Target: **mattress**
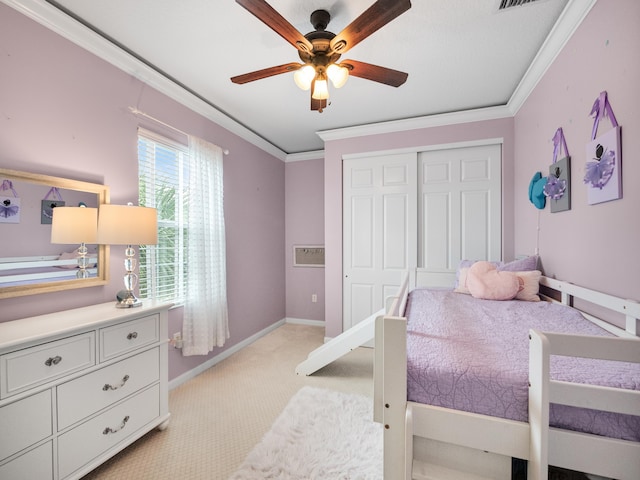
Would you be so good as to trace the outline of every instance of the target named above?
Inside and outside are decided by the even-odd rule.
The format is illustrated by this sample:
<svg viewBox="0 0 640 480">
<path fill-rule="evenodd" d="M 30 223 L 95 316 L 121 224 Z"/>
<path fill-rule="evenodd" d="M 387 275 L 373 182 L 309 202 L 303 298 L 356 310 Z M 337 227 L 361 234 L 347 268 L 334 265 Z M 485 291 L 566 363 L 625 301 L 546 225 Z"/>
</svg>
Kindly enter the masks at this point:
<svg viewBox="0 0 640 480">
<path fill-rule="evenodd" d="M 415 402 L 519 421 L 528 422 L 528 395 L 529 329 L 553 332 L 608 336 L 614 336 L 583 318 L 578 311 L 566 306 L 547 302 L 501 301 L 482 300 L 448 290 L 428 289 L 416 289 L 410 293 L 406 311 L 407 322 L 408 400 Z M 620 362 L 553 356 L 550 363 L 551 379 L 640 390 L 640 365 Z M 550 426 L 640 442 L 640 417 L 552 404 L 550 408 Z"/>
</svg>

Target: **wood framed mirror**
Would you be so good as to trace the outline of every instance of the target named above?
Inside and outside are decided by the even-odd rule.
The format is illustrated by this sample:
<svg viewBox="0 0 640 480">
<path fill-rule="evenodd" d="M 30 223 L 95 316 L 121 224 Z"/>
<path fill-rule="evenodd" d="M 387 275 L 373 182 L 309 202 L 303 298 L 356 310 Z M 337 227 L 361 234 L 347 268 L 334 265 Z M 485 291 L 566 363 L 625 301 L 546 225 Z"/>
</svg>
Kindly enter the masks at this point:
<svg viewBox="0 0 640 480">
<path fill-rule="evenodd" d="M 51 243 L 51 224 L 52 210 L 56 205 L 77 206 L 82 203 L 89 207 L 97 208 L 100 204 L 109 203 L 109 187 L 93 183 L 0 168 L 0 235 L 2 247 L 0 251 L 0 299 L 28 295 L 103 285 L 108 282 L 109 246 L 88 244 L 90 269 L 89 278 L 77 278 L 77 264 L 74 260 L 74 254 L 80 244 L 63 245 Z"/>
</svg>

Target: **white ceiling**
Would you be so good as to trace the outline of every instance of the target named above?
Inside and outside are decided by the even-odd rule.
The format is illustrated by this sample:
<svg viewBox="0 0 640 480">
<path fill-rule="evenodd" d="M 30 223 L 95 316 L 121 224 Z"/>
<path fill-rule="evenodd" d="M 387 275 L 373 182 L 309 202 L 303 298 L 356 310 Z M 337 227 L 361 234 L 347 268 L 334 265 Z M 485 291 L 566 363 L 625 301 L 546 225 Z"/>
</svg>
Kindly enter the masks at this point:
<svg viewBox="0 0 640 480">
<path fill-rule="evenodd" d="M 343 57 L 401 70 L 409 74 L 407 83 L 396 88 L 354 77 L 340 90 L 332 89 L 329 106 L 321 113 L 309 110 L 309 93 L 299 90 L 288 73 L 242 85 L 233 84 L 229 77 L 298 60 L 297 52 L 290 44 L 232 0 L 59 0 L 56 5 L 126 49 L 155 70 L 179 83 L 206 103 L 206 108 L 221 112 L 262 141 L 287 154 L 322 150 L 323 142 L 316 132 L 370 124 L 508 104 L 528 74 L 529 68 L 550 35 L 560 29 L 573 31 L 586 12 L 571 15 L 571 8 L 583 0 L 542 0 L 498 12 L 499 0 L 414 0 L 409 10 L 347 52 Z M 368 8 L 373 0 L 269 0 L 270 4 L 303 34 L 313 30 L 308 17 L 315 9 L 326 9 L 333 16 L 327 30 L 337 33 Z M 17 9 L 41 11 L 33 17 L 91 50 L 102 39 L 43 0 L 1 0 Z M 139 65 L 128 70 L 139 71 L 140 62 L 126 55 L 127 59 Z M 552 60 L 556 52 L 546 52 L 546 59 Z M 564 44 L 556 42 L 553 48 L 558 49 Z M 55 15 L 42 12 L 55 10 Z"/>
</svg>

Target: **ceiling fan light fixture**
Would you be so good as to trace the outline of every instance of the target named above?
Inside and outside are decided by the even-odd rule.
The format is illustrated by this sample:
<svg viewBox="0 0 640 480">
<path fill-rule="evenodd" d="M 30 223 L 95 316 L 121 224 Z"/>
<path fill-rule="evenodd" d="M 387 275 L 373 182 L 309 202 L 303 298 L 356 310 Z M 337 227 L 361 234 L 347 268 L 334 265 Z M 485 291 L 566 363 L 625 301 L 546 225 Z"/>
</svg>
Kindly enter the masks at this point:
<svg viewBox="0 0 640 480">
<path fill-rule="evenodd" d="M 333 63 L 327 67 L 327 75 L 335 88 L 341 88 L 347 81 L 349 77 L 349 70 L 347 67 Z"/>
<path fill-rule="evenodd" d="M 303 90 L 310 90 L 311 98 L 310 109 L 321 113 L 329 104 L 328 82 L 331 78 L 332 88 L 340 88 L 347 82 L 349 75 L 399 88 L 407 79 L 409 74 L 388 68 L 353 60 L 344 60 L 342 64 L 335 64 L 343 54 L 411 8 L 411 0 L 374 0 L 373 4 L 337 34 L 326 30 L 331 17 L 327 10 L 315 10 L 309 18 L 315 30 L 304 35 L 264 0 L 235 0 L 238 4 L 279 35 L 297 50 L 301 63 L 294 62 L 263 69 L 230 78 L 233 83 L 242 84 L 285 73 L 294 72 L 294 82 Z M 512 2 L 525 2 L 534 0 L 501 0 Z"/>
<path fill-rule="evenodd" d="M 301 89 L 306 91 L 310 89 L 313 81 L 316 75 L 314 67 L 308 64 L 297 70 L 294 74 L 294 80 L 297 86 Z"/>
<path fill-rule="evenodd" d="M 316 100 L 325 100 L 329 98 L 328 84 L 326 77 L 322 77 L 319 75 L 313 83 L 312 98 Z"/>
</svg>

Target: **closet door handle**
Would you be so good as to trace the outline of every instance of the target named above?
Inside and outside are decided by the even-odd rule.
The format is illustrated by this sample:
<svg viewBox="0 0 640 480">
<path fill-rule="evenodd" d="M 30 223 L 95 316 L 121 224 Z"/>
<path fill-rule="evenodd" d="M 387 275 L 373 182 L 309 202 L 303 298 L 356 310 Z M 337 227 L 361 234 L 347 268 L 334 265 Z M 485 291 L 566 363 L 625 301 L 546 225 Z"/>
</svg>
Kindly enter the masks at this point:
<svg viewBox="0 0 640 480">
<path fill-rule="evenodd" d="M 50 366 L 59 364 L 62 360 L 62 357 L 60 356 L 54 356 L 56 357 L 51 357 L 47 359 L 44 363 L 46 366 Z"/>
<path fill-rule="evenodd" d="M 127 335 L 127 339 L 129 340 L 136 339 L 138 335 L 138 333 L 134 331 L 135 332 L 132 332 Z"/>
<path fill-rule="evenodd" d="M 127 381 L 130 379 L 129 375 L 125 375 L 122 380 L 120 384 L 114 386 L 109 384 L 105 384 L 102 389 L 105 391 L 112 390 L 116 390 L 124 386 Z"/>
<path fill-rule="evenodd" d="M 107 435 L 113 433 L 115 433 L 123 429 L 128 421 L 130 417 L 128 415 L 126 416 L 125 416 L 120 426 L 114 429 L 107 427 L 103 430 L 103 435 Z"/>
</svg>

